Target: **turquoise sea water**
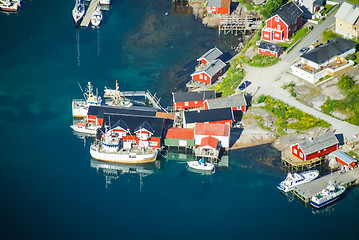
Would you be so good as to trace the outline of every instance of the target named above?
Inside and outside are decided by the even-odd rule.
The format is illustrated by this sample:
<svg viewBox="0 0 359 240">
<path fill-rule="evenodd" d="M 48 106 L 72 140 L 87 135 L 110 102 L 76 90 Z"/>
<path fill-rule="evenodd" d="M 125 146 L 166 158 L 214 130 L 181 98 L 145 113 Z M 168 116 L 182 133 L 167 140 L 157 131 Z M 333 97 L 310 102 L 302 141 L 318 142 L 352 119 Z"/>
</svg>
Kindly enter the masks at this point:
<svg viewBox="0 0 359 240">
<path fill-rule="evenodd" d="M 276 186 L 287 174 L 278 168 L 280 154 L 268 146 L 262 146 L 232 151 L 229 155 L 229 168 L 219 168 L 214 175 L 203 175 L 187 171 L 184 163 L 162 159 L 160 170 L 151 165 L 153 173 L 142 178 L 136 173 L 126 173 L 118 176 L 114 170 L 95 169 L 89 153 L 89 139 L 85 143 L 74 135 L 68 125 L 72 124 L 70 103 L 72 99 L 82 97 L 76 82 L 84 85 L 90 80 L 101 92 L 103 86 L 114 87 L 114 79 L 120 81 L 120 90 L 139 90 L 148 89 L 158 94 L 165 105 L 170 103 L 170 92 L 182 89 L 184 84 L 182 76 L 192 72 L 197 57 L 215 45 L 226 51 L 230 51 L 231 37 L 219 37 L 216 29 L 206 29 L 191 16 L 171 14 L 171 1 L 112 0 L 111 10 L 105 14 L 101 29 L 76 29 L 73 25 L 71 13 L 74 1 L 53 1 L 48 5 L 38 1 L 25 0 L 18 14 L 0 14 L 1 31 L 0 36 L 0 126 L 2 130 L 0 142 L 2 152 L 0 160 L 0 219 L 0 239 L 285 239 L 334 239 L 346 237 L 356 238 L 355 230 L 359 216 L 358 200 L 359 192 L 357 188 L 351 189 L 340 202 L 315 214 L 311 208 L 278 192 Z M 106 189 L 105 175 L 113 178 Z M 275 167 L 262 164 L 273 160 Z"/>
</svg>

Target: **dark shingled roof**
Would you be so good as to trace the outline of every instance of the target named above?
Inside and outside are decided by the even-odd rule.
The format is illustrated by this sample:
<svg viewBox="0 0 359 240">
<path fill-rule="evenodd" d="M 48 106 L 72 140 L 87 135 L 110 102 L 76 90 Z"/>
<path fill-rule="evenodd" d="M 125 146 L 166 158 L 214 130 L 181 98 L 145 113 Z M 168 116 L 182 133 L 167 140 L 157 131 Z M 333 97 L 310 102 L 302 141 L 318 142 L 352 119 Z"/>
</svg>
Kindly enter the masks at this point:
<svg viewBox="0 0 359 240">
<path fill-rule="evenodd" d="M 198 122 L 210 122 L 215 121 L 232 120 L 233 118 L 233 112 L 231 108 L 222 108 L 220 109 L 205 110 L 195 111 L 190 111 L 184 112 L 184 116 L 186 123 L 186 124 Z"/>
<path fill-rule="evenodd" d="M 148 116 L 135 116 L 115 114 L 109 114 L 105 113 L 104 118 L 102 129 L 104 132 L 106 126 L 110 126 L 110 130 L 117 126 L 121 126 L 121 127 L 125 125 L 131 134 L 132 134 L 141 127 L 148 128 L 150 127 L 152 131 L 153 137 L 159 137 L 163 138 L 167 131 L 167 129 L 171 128 L 173 124 L 173 120 Z"/>
<path fill-rule="evenodd" d="M 158 109 L 155 108 L 143 107 L 140 108 L 136 107 L 123 108 L 119 107 L 107 106 L 100 105 L 100 106 L 93 105 L 89 105 L 88 115 L 93 115 L 98 117 L 96 118 L 103 118 L 104 114 L 107 113 L 121 114 L 128 115 L 149 116 L 156 116 Z"/>
<path fill-rule="evenodd" d="M 339 142 L 337 138 L 334 134 L 334 133 L 329 131 L 321 135 L 315 137 L 310 140 L 307 140 L 303 142 L 299 143 L 299 146 L 302 150 L 305 155 L 309 155 L 329 147 L 339 144 Z"/>
<path fill-rule="evenodd" d="M 150 132 L 153 133 L 154 131 L 151 126 L 147 121 L 145 121 L 141 123 L 138 127 L 134 129 L 134 132 L 137 132 L 141 130 L 141 129 L 145 129 Z"/>
<path fill-rule="evenodd" d="M 203 101 L 207 99 L 211 99 L 216 97 L 216 94 L 214 90 L 210 91 L 192 92 L 182 92 L 172 93 L 174 98 L 174 102 L 182 102 L 199 101 Z"/>
<path fill-rule="evenodd" d="M 273 16 L 278 15 L 286 24 L 291 25 L 296 23 L 297 19 L 297 18 L 303 14 L 303 12 L 294 2 L 290 1 L 290 2 L 278 8 L 272 15 Z"/>
<path fill-rule="evenodd" d="M 245 99 L 244 94 L 235 94 L 237 95 L 232 95 L 230 96 L 212 99 L 208 99 L 207 102 L 210 110 L 211 109 L 225 108 L 232 107 L 247 106 L 247 104 Z"/>
<path fill-rule="evenodd" d="M 277 52 L 282 48 L 284 47 L 282 46 L 271 43 L 267 42 L 261 42 L 258 48 L 271 51 Z"/>
<path fill-rule="evenodd" d="M 319 46 L 314 49 L 303 55 L 302 54 L 302 58 L 309 60 L 318 64 L 321 64 L 335 56 L 340 55 L 350 50 L 351 49 L 356 47 L 357 43 L 353 41 L 339 37 L 338 37 L 327 43 Z"/>
</svg>

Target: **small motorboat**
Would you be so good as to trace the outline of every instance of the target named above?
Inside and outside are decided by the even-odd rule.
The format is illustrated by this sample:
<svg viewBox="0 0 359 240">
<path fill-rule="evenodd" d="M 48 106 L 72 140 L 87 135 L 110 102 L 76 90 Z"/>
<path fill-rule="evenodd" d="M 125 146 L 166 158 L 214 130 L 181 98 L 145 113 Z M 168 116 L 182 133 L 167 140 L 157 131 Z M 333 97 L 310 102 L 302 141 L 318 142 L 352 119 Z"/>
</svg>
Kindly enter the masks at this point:
<svg viewBox="0 0 359 240">
<path fill-rule="evenodd" d="M 78 24 L 79 22 L 83 17 L 85 13 L 85 7 L 83 2 L 80 1 L 82 0 L 76 0 L 76 3 L 72 11 L 72 13 L 75 24 Z"/>
<path fill-rule="evenodd" d="M 187 162 L 188 166 L 188 167 L 199 170 L 212 171 L 214 170 L 215 166 L 214 164 L 206 162 L 202 159 L 201 159 L 197 161 L 191 161 Z"/>
<path fill-rule="evenodd" d="M 98 27 L 101 22 L 103 17 L 100 5 L 98 5 L 95 10 L 91 18 L 91 23 L 94 27 Z"/>
<path fill-rule="evenodd" d="M 297 186 L 304 183 L 309 182 L 313 180 L 319 176 L 319 171 L 317 170 L 310 170 L 305 172 L 299 173 L 288 173 L 284 181 L 283 181 L 276 187 L 280 190 L 284 192 L 288 192 L 292 190 Z"/>
<path fill-rule="evenodd" d="M 16 3 L 8 1 L 9 2 L 2 2 L 0 3 L 0 7 L 2 11 L 13 12 L 17 12 L 18 8 L 19 5 Z"/>
</svg>

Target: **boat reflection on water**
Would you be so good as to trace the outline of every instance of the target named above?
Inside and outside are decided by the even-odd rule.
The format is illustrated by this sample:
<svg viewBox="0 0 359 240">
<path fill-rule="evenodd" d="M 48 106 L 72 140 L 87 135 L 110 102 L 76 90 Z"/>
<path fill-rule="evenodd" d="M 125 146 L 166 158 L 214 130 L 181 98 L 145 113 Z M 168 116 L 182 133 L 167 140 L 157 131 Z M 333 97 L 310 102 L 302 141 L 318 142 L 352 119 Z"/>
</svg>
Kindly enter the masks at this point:
<svg viewBox="0 0 359 240">
<path fill-rule="evenodd" d="M 136 164 L 132 165 L 128 164 L 121 164 L 117 163 L 105 162 L 93 159 L 91 159 L 91 167 L 96 169 L 98 173 L 101 170 L 104 176 L 105 176 L 106 188 L 108 188 L 112 181 L 118 179 L 120 175 L 127 174 L 138 174 L 139 176 L 139 183 L 140 191 L 142 191 L 143 185 L 143 177 L 156 173 L 160 166 L 160 164 L 158 161 L 150 163 L 142 164 Z"/>
<path fill-rule="evenodd" d="M 327 206 L 319 209 L 315 208 L 312 208 L 312 214 L 326 214 L 330 215 L 335 209 L 335 205 L 338 203 L 334 203 L 332 204 Z"/>
</svg>

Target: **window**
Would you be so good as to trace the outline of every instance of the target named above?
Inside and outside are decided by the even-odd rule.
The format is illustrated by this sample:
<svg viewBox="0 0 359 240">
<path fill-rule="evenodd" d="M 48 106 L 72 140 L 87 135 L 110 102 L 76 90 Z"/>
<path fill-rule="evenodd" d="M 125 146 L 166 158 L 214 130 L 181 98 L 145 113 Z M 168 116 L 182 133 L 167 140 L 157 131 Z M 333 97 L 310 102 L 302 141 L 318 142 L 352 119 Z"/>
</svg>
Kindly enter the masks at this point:
<svg viewBox="0 0 359 240">
<path fill-rule="evenodd" d="M 275 17 L 275 21 L 278 22 L 279 22 L 279 17 Z"/>
<path fill-rule="evenodd" d="M 153 141 L 150 141 L 150 146 L 157 146 L 157 142 Z"/>
<path fill-rule="evenodd" d="M 198 76 L 200 77 L 198 78 L 203 79 L 203 76 L 201 75 Z"/>
<path fill-rule="evenodd" d="M 339 23 L 339 27 L 343 26 L 341 25 L 343 24 Z"/>
<path fill-rule="evenodd" d="M 186 101 L 184 105 L 186 106 L 189 106 L 189 103 L 187 102 Z"/>
<path fill-rule="evenodd" d="M 204 76 L 204 79 L 207 80 L 207 76 Z"/>
<path fill-rule="evenodd" d="M 294 148 L 293 151 L 294 154 L 297 154 L 297 149 Z"/>
<path fill-rule="evenodd" d="M 304 153 L 300 152 L 300 157 L 303 158 L 303 154 Z"/>
<path fill-rule="evenodd" d="M 198 104 L 198 101 L 193 102 L 196 104 Z"/>
<path fill-rule="evenodd" d="M 295 32 L 297 30 L 297 26 L 295 26 L 294 29 Z"/>
<path fill-rule="evenodd" d="M 281 26 L 279 25 L 277 25 L 277 30 L 280 30 L 281 28 Z"/>
</svg>

